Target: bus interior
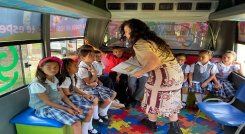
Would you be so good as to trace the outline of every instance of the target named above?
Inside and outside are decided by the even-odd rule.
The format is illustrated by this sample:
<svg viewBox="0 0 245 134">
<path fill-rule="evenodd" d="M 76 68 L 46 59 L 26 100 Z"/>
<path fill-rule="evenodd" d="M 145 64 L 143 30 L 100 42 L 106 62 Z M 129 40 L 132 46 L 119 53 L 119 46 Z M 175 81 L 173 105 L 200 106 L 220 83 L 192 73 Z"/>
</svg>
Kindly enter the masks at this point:
<svg viewBox="0 0 245 134">
<path fill-rule="evenodd" d="M 245 70 L 245 0 L 68 0 L 0 0 L 0 10 L 1 14 L 0 27 L 0 134 L 24 134 L 16 129 L 15 124 L 9 122 L 12 118 L 28 108 L 29 96 L 27 87 L 35 77 L 35 73 L 38 63 L 43 57 L 52 56 L 56 56 L 60 58 L 70 57 L 76 54 L 77 49 L 85 44 L 84 39 L 88 40 L 97 48 L 107 47 L 119 45 L 129 47 L 127 42 L 122 42 L 119 28 L 123 21 L 133 18 L 139 19 L 143 21 L 160 37 L 165 40 L 172 50 L 174 54 L 183 53 L 187 55 L 187 64 L 191 64 L 197 61 L 199 50 L 206 49 L 213 51 L 213 58 L 210 60 L 215 63 L 220 61 L 223 53 L 228 50 L 236 51 L 237 55 L 237 61 L 243 64 L 243 70 Z M 195 102 L 193 94 L 188 96 L 188 107 L 181 110 L 179 117 L 180 126 L 183 133 L 186 134 L 192 133 L 199 134 L 230 134 L 235 133 L 237 127 L 223 126 L 203 115 L 196 120 L 196 125 L 189 130 L 192 125 L 197 109 L 193 107 Z M 95 126 L 102 134 L 129 134 L 154 133 L 137 123 L 145 115 L 139 108 L 127 111 L 123 109 L 110 109 L 109 114 L 111 114 L 111 122 L 109 126 Z M 237 90 L 245 82 L 245 77 L 234 72 L 233 71 L 229 77 Z M 157 122 L 158 128 L 157 134 L 162 134 L 166 133 L 169 127 L 167 124 L 168 120 L 164 118 L 159 118 Z M 237 100 L 232 105 L 244 113 L 245 111 L 245 103 Z M 245 127 L 239 134 L 245 133 Z M 69 134 L 67 131 L 62 134 Z"/>
</svg>

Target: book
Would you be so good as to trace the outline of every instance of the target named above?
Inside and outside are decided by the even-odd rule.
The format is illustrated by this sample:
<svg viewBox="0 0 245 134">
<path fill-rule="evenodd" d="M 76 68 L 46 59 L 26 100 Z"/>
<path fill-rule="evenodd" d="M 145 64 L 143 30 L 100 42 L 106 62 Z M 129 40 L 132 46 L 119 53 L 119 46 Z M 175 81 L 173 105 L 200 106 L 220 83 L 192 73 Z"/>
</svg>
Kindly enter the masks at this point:
<svg viewBox="0 0 245 134">
<path fill-rule="evenodd" d="M 113 71 L 118 72 L 124 74 L 131 75 L 138 71 L 142 69 L 142 68 L 138 62 L 136 58 L 130 57 L 132 58 L 130 58 L 127 60 L 118 64 L 118 65 L 111 69 Z"/>
</svg>

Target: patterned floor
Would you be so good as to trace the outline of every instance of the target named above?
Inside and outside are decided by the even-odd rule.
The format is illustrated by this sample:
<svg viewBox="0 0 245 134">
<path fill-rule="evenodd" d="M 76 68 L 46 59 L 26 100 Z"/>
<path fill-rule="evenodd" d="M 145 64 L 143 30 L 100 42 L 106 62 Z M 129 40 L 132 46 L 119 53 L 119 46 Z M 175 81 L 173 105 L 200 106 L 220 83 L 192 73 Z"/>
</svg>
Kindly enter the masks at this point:
<svg viewBox="0 0 245 134">
<path fill-rule="evenodd" d="M 150 131 L 145 127 L 139 124 L 139 121 L 145 117 L 143 113 L 140 109 L 134 109 L 126 111 L 127 110 L 111 110 L 110 108 L 109 115 L 111 115 L 111 122 L 109 126 L 95 126 L 102 134 L 154 134 Z M 205 116 L 201 114 L 197 120 L 196 126 L 193 127 L 192 132 L 188 132 L 188 128 L 191 126 L 192 122 L 194 119 L 194 115 L 196 112 L 196 110 L 190 109 L 184 109 L 180 111 L 179 117 L 181 130 L 182 130 L 184 134 L 191 134 L 189 133 L 196 134 L 223 134 L 223 131 L 221 130 L 221 126 L 209 119 Z M 158 131 L 154 133 L 155 134 L 166 134 L 169 127 L 166 123 L 170 122 L 169 121 L 163 118 L 158 118 L 157 124 L 158 126 Z"/>
</svg>

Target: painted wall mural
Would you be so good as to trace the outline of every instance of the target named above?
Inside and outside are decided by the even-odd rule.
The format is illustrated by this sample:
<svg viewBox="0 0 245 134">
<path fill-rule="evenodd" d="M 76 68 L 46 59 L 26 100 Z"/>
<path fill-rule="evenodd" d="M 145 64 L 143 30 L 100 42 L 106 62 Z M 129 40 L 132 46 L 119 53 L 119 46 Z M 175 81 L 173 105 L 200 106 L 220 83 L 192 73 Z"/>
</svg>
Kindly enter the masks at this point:
<svg viewBox="0 0 245 134">
<path fill-rule="evenodd" d="M 169 44 L 172 49 L 186 49 L 199 50 L 204 48 L 207 43 L 206 38 L 208 34 L 208 24 L 205 22 L 198 22 L 194 23 L 188 22 L 181 23 L 169 22 L 146 22 L 152 31 L 155 31 L 156 34 L 163 39 Z M 115 40 L 115 38 L 120 38 L 121 34 L 120 36 L 119 28 L 122 22 L 110 22 L 110 23 L 108 28 L 109 40 Z"/>
<path fill-rule="evenodd" d="M 18 62 L 18 54 L 17 49 L 13 46 L 9 46 L 8 49 L 10 50 L 11 54 L 8 54 L 7 51 L 0 52 L 0 61 L 1 61 L 5 58 L 6 58 L 11 55 L 11 56 L 13 59 L 12 61 L 8 60 L 8 61 L 12 63 L 9 65 L 5 65 L 9 63 L 4 64 L 0 64 L 0 82 L 3 84 L 0 84 L 0 92 L 2 92 L 9 89 L 9 88 L 15 84 L 17 80 L 19 75 L 18 71 L 14 71 L 13 74 L 10 74 L 13 76 L 5 75 L 6 72 L 9 72 L 15 68 Z"/>
</svg>

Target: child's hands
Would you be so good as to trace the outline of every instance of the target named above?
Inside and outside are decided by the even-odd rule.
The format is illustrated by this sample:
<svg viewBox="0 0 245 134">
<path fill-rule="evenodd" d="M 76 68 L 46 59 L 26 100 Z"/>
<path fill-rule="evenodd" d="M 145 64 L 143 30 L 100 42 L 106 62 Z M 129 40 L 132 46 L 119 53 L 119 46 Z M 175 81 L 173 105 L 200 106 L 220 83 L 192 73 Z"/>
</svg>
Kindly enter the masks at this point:
<svg viewBox="0 0 245 134">
<path fill-rule="evenodd" d="M 91 75 L 97 75 L 98 73 L 98 71 L 93 67 L 89 67 L 88 70 L 89 71 L 93 74 Z"/>
<path fill-rule="evenodd" d="M 241 63 L 237 61 L 234 61 L 233 64 L 236 64 L 241 65 Z"/>
<path fill-rule="evenodd" d="M 93 83 L 88 84 L 90 83 L 86 83 L 88 86 L 93 87 L 95 87 L 99 84 L 96 82 L 91 82 Z"/>
<path fill-rule="evenodd" d="M 94 98 L 94 96 L 87 94 L 82 96 L 84 97 L 84 98 L 89 101 L 89 100 L 93 100 Z"/>
<path fill-rule="evenodd" d="M 203 88 L 207 87 L 208 83 L 206 82 L 204 82 L 201 84 L 201 88 Z"/>
<path fill-rule="evenodd" d="M 116 78 L 116 82 L 119 83 L 120 79 L 120 75 L 117 75 Z"/>
<path fill-rule="evenodd" d="M 219 84 L 221 83 L 218 83 L 214 85 L 215 87 L 214 86 L 215 90 L 220 90 L 222 87 L 223 86 Z"/>
<path fill-rule="evenodd" d="M 76 115 L 76 111 L 70 108 L 67 108 L 66 111 L 67 112 L 73 115 Z"/>
<path fill-rule="evenodd" d="M 82 111 L 79 107 L 75 107 L 73 108 L 76 115 L 79 114 L 83 113 L 82 112 Z"/>
<path fill-rule="evenodd" d="M 189 88 L 193 88 L 193 83 L 191 81 L 189 84 Z"/>
</svg>

